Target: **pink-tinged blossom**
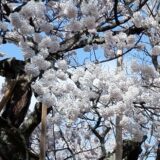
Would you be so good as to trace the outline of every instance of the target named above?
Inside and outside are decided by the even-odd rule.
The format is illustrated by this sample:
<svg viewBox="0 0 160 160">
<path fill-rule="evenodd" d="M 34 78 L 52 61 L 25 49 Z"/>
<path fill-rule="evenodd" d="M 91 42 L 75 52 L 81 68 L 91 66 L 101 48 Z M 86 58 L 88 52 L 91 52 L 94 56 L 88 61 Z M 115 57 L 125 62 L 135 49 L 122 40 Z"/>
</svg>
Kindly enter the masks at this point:
<svg viewBox="0 0 160 160">
<path fill-rule="evenodd" d="M 65 73 L 63 72 L 65 71 L 59 70 L 56 72 L 56 75 L 59 79 L 64 80 L 66 80 L 67 77 Z"/>
<path fill-rule="evenodd" d="M 143 19 L 142 14 L 138 11 L 134 13 L 133 14 L 133 22 L 135 25 L 135 26 L 139 28 L 140 27 L 143 25 L 144 17 Z"/>
<path fill-rule="evenodd" d="M 62 70 L 66 71 L 68 67 L 66 60 L 60 60 L 56 62 L 57 67 Z"/>
<path fill-rule="evenodd" d="M 95 17 L 91 16 L 88 16 L 82 19 L 84 20 L 82 22 L 85 27 L 90 30 L 91 29 L 95 29 L 96 27 L 96 21 Z"/>
<path fill-rule="evenodd" d="M 148 27 L 153 27 L 157 28 L 158 26 L 158 24 L 154 17 L 150 16 L 151 17 L 146 17 L 144 21 L 144 24 Z"/>
<path fill-rule="evenodd" d="M 123 32 L 120 32 L 117 36 L 118 39 L 122 42 L 123 40 L 123 42 L 127 40 L 127 34 Z"/>
<path fill-rule="evenodd" d="M 50 37 L 48 36 L 47 36 L 43 38 L 39 44 L 39 49 L 43 48 L 47 48 L 49 43 L 52 41 Z"/>
<path fill-rule="evenodd" d="M 160 45 L 155 45 L 157 46 L 154 46 L 152 50 L 152 54 L 153 56 L 157 56 L 160 55 Z"/>
<path fill-rule="evenodd" d="M 33 76 L 33 77 L 37 77 L 40 73 L 38 66 L 34 65 L 36 64 L 31 64 L 29 63 L 25 65 L 25 69 L 26 73 Z"/>
<path fill-rule="evenodd" d="M 6 38 L 10 39 L 14 39 L 18 41 L 20 45 L 21 41 L 24 41 L 22 39 L 22 35 L 21 35 L 15 31 L 10 31 L 12 32 L 6 32 Z M 15 44 L 17 44 L 16 41 Z"/>
<path fill-rule="evenodd" d="M 74 70 L 71 78 L 74 82 L 76 82 L 80 79 L 79 78 L 84 76 L 84 72 L 85 73 L 83 68 L 77 68 L 75 72 Z"/>
<path fill-rule="evenodd" d="M 49 53 L 48 49 L 46 48 L 42 48 L 38 54 L 41 54 L 39 55 L 43 56 L 44 59 L 48 57 Z"/>
<path fill-rule="evenodd" d="M 28 55 L 27 50 L 29 51 L 29 55 L 32 55 L 30 54 L 35 55 L 35 52 L 32 47 L 33 47 L 33 43 L 31 42 L 26 42 L 22 40 L 19 42 L 19 47 L 23 48 L 22 49 L 22 52 L 25 56 L 25 53 L 27 58 L 27 53 Z"/>
<path fill-rule="evenodd" d="M 51 41 L 48 43 L 48 48 L 49 52 L 53 53 L 57 52 L 60 48 L 60 45 L 58 41 L 53 41 L 55 40 Z"/>
<path fill-rule="evenodd" d="M 42 39 L 42 37 L 39 33 L 35 33 L 33 37 L 33 39 L 36 43 L 40 43 Z"/>
<path fill-rule="evenodd" d="M 22 17 L 19 13 L 15 12 L 13 13 L 11 13 L 9 19 L 10 17 L 10 20 L 12 24 L 15 28 L 19 28 L 22 24 L 23 17 L 22 19 Z"/>
<path fill-rule="evenodd" d="M 51 69 L 46 70 L 43 75 L 43 78 L 47 80 L 48 82 L 49 80 L 51 84 L 53 80 L 54 81 L 56 78 L 56 71 L 55 70 L 51 68 Z"/>
<path fill-rule="evenodd" d="M 87 3 L 83 1 L 82 5 L 81 10 L 84 16 L 85 15 L 90 16 L 94 16 L 96 19 L 99 15 L 99 14 L 96 2 L 95 1 L 93 2 Z"/>
<path fill-rule="evenodd" d="M 43 18 L 45 15 L 44 16 L 46 8 L 45 7 L 44 3 L 40 2 L 30 1 L 28 2 L 27 3 L 23 8 L 22 7 L 21 13 L 24 17 L 28 18 L 32 17 L 33 18 Z"/>
<path fill-rule="evenodd" d="M 31 62 L 32 63 L 36 65 L 37 67 L 38 65 L 39 70 L 47 70 L 51 65 L 51 63 L 50 62 L 45 60 L 43 57 L 44 56 L 39 55 L 35 55 L 37 56 L 32 57 Z"/>
<path fill-rule="evenodd" d="M 69 3 L 63 4 L 62 8 L 64 16 L 65 15 L 69 18 L 76 18 L 78 10 L 77 8 L 72 1 L 67 2 Z"/>
<path fill-rule="evenodd" d="M 32 84 L 32 87 L 35 92 L 39 95 L 43 95 L 46 91 L 46 90 L 42 83 L 40 82 Z"/>
<path fill-rule="evenodd" d="M 158 75 L 158 74 L 153 67 L 154 66 L 147 65 L 143 65 L 141 68 L 141 72 L 143 77 L 148 80 L 148 79 L 152 79 L 157 77 Z"/>
<path fill-rule="evenodd" d="M 107 94 L 103 95 L 100 97 L 100 102 L 104 105 L 105 105 L 109 104 L 110 98 L 111 97 Z"/>
<path fill-rule="evenodd" d="M 26 45 L 22 47 L 22 51 L 24 55 L 24 58 L 27 59 L 31 58 L 36 55 L 35 54 L 34 50 L 29 47 L 29 46 Z"/>
<path fill-rule="evenodd" d="M 104 108 L 103 106 L 103 108 L 101 107 L 99 111 L 102 116 L 103 116 L 105 120 L 107 120 L 111 117 L 114 116 L 114 112 L 115 112 L 113 108 L 112 107 L 108 107 Z"/>
<path fill-rule="evenodd" d="M 103 87 L 103 83 L 97 78 L 96 77 L 93 81 L 93 86 L 97 88 L 98 89 L 102 89 Z"/>
<path fill-rule="evenodd" d="M 42 97 L 42 102 L 48 106 L 48 107 L 56 105 L 57 101 L 57 99 L 53 94 L 49 93 L 45 93 Z"/>
<path fill-rule="evenodd" d="M 118 100 L 122 100 L 122 91 L 118 88 L 115 86 L 109 88 L 110 96 L 111 99 L 114 99 L 120 101 Z"/>
<path fill-rule="evenodd" d="M 140 89 L 136 86 L 131 86 L 128 88 L 128 92 L 127 93 L 131 95 L 134 100 L 134 97 L 137 97 L 139 95 L 140 91 Z"/>
<path fill-rule="evenodd" d="M 33 34 L 34 33 L 34 29 L 33 26 L 31 26 L 25 19 L 24 21 L 23 19 L 22 24 L 19 29 L 20 29 L 20 32 L 25 35 L 28 34 Z"/>
<path fill-rule="evenodd" d="M 92 74 L 90 72 L 86 71 L 84 75 L 84 76 L 79 78 L 79 82 L 83 85 L 82 86 L 86 88 L 87 87 L 88 87 L 92 86 L 93 78 L 94 78 Z"/>
<path fill-rule="evenodd" d="M 82 29 L 82 24 L 78 21 L 74 20 L 73 22 L 72 20 L 66 28 L 66 30 L 72 31 L 76 31 L 74 32 L 79 31 Z"/>
<path fill-rule="evenodd" d="M 43 21 L 44 22 L 40 22 L 39 26 L 41 30 L 42 31 L 48 33 L 52 31 L 53 29 L 53 25 L 50 23 Z"/>
<path fill-rule="evenodd" d="M 124 102 L 121 101 L 119 102 L 114 106 L 112 106 L 114 111 L 117 115 L 122 114 L 125 112 L 127 106 L 126 105 Z"/>
</svg>

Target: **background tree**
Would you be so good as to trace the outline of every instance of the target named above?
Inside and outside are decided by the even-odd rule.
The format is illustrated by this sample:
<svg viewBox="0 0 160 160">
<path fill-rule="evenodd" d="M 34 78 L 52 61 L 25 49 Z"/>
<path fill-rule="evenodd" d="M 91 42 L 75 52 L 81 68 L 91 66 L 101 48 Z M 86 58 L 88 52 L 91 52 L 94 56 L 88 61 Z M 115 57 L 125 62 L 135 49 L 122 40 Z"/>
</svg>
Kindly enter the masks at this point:
<svg viewBox="0 0 160 160">
<path fill-rule="evenodd" d="M 114 158 L 118 160 L 124 159 L 128 160 L 145 159 L 152 157 L 159 160 L 159 132 L 160 128 L 159 123 L 159 86 L 160 86 L 158 57 L 160 53 L 160 2 L 156 0 L 85 0 L 33 1 L 18 0 L 16 1 L 2 1 L 0 3 L 0 42 L 3 46 L 7 43 L 12 43 L 21 48 L 24 59 L 23 61 L 14 58 L 4 59 L 0 61 L 0 75 L 5 77 L 6 81 L 2 88 L 0 107 L 1 114 L 0 121 L 0 158 L 4 160 L 17 160 L 42 159 L 62 160 L 71 159 L 76 160 L 87 159 L 102 160 Z M 117 73 L 114 69 L 114 64 L 111 69 L 107 69 L 106 64 L 110 61 L 116 60 L 119 67 Z M 32 94 L 38 99 L 33 110 L 30 112 L 30 105 Z M 48 114 L 46 123 L 43 115 L 45 107 Z M 121 150 L 117 151 L 117 146 L 120 146 Z M 117 132 L 119 126 L 121 132 Z M 39 125 L 43 120 L 42 127 Z M 117 124 L 117 117 L 120 117 Z"/>
</svg>

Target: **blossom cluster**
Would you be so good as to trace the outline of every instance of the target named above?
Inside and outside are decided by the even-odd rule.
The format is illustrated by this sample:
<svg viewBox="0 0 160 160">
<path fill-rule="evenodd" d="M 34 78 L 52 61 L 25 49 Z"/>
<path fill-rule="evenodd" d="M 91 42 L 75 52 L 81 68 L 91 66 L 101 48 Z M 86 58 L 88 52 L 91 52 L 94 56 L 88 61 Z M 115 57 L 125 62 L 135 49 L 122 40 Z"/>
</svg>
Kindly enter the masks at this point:
<svg viewBox="0 0 160 160">
<path fill-rule="evenodd" d="M 88 132 L 90 126 L 94 126 L 94 124 L 91 120 L 89 123 L 89 119 L 95 119 L 98 117 L 94 114 L 95 108 L 103 119 L 102 127 L 104 124 L 104 128 L 99 128 L 99 133 L 103 132 L 106 127 L 111 127 L 115 123 L 115 119 L 118 114 L 122 116 L 120 123 L 123 129 L 123 136 L 125 137 L 126 134 L 131 136 L 135 141 L 141 141 L 144 134 L 148 134 L 147 127 L 151 124 L 147 117 L 143 112 L 143 106 L 139 102 L 145 102 L 146 111 L 150 105 L 158 109 L 159 100 L 158 96 L 155 92 L 142 87 L 139 78 L 135 77 L 131 77 L 123 72 L 117 73 L 119 74 L 109 73 L 107 70 L 103 69 L 101 65 L 92 63 L 84 65 L 86 67 L 80 67 L 76 69 L 68 68 L 67 62 L 64 60 L 59 60 L 55 65 L 56 70 L 52 69 L 45 71 L 41 79 L 37 80 L 32 86 L 34 90 L 38 95 L 38 100 L 48 105 L 53 107 L 54 116 L 49 119 L 50 122 L 53 122 L 54 126 L 57 126 L 57 131 L 55 132 L 60 139 L 56 144 L 60 146 L 66 145 L 60 135 L 60 130 L 66 135 L 66 139 L 75 146 L 77 153 L 87 140 L 91 143 L 93 148 L 99 146 L 99 140 L 95 136 Z M 99 156 L 100 152 L 93 149 L 96 155 L 90 155 L 91 158 Z M 158 77 L 155 77 L 155 81 L 160 85 L 160 81 Z M 49 143 L 47 147 L 53 147 L 53 143 Z M 47 136 L 50 140 L 53 135 L 52 134 Z M 89 118 L 87 121 L 84 119 L 84 115 Z M 109 136 L 113 138 L 111 130 Z M 85 146 L 85 149 L 90 149 L 89 146 Z M 110 142 L 108 141 L 106 144 L 106 148 Z M 89 153 L 84 157 L 86 160 L 86 156 L 90 154 Z M 114 148 L 110 148 L 112 152 Z M 60 156 L 65 155 L 57 154 Z M 138 104 L 134 104 L 135 101 Z M 154 135 L 158 137 L 155 133 Z M 79 155 L 80 157 L 83 155 Z"/>
<path fill-rule="evenodd" d="M 47 136 L 55 141 L 58 147 L 68 147 L 63 139 L 62 133 L 66 134 L 67 141 L 72 144 L 72 150 L 80 152 L 82 148 L 89 150 L 93 147 L 96 147 L 89 152 L 84 152 L 78 159 L 95 159 L 100 156 L 99 148 L 100 144 L 99 140 L 92 132 L 96 122 L 100 119 L 100 127 L 95 128 L 98 133 L 102 135 L 108 126 L 114 129 L 108 133 L 108 138 L 113 138 L 113 132 L 115 128 L 115 117 L 120 114 L 122 118 L 120 124 L 123 129 L 123 136 L 127 134 L 139 141 L 141 140 L 144 133 L 148 133 L 147 127 L 152 125 L 150 120 L 156 121 L 154 125 L 158 126 L 155 116 L 159 110 L 159 87 L 160 83 L 159 74 L 153 66 L 140 63 L 136 60 L 131 63 L 130 71 L 132 75 L 128 75 L 124 72 L 115 73 L 111 73 L 106 70 L 99 64 L 89 63 L 85 63 L 84 66 L 74 68 L 69 64 L 72 64 L 71 53 L 75 53 L 73 49 L 83 47 L 84 52 L 91 52 L 93 48 L 95 58 L 97 61 L 96 52 L 100 44 L 104 51 L 105 59 L 116 58 L 117 50 L 128 51 L 135 49 L 146 52 L 150 57 L 155 58 L 160 55 L 160 44 L 159 13 L 156 13 L 156 9 L 150 9 L 151 6 L 148 1 L 145 7 L 139 0 L 133 1 L 119 1 L 115 12 L 113 0 L 96 0 L 82 1 L 76 0 L 44 1 L 31 1 L 26 2 L 25 0 L 23 5 L 18 4 L 7 4 L 11 11 L 8 16 L 5 10 L 2 15 L 6 22 L 0 21 L 0 43 L 11 42 L 19 46 L 23 53 L 26 62 L 25 71 L 33 81 L 32 88 L 38 100 L 48 106 L 53 108 L 53 117 L 49 119 L 51 124 L 55 124 L 58 129 L 55 133 L 54 140 L 52 134 Z M 64 152 L 58 155 L 58 159 L 64 159 L 69 153 L 64 148 Z M 111 152 L 114 150 L 115 144 L 112 144 Z M 149 42 L 152 48 L 146 47 Z M 159 132 L 159 127 L 157 127 L 154 131 Z M 147 42 L 143 43 L 143 41 L 147 36 Z M 159 137 L 159 134 L 154 133 L 154 136 Z M 47 148 L 53 147 L 53 142 Z M 89 148 L 90 144 L 94 144 Z"/>
<path fill-rule="evenodd" d="M 130 78 L 126 76 L 123 72 L 116 74 L 107 73 L 100 65 L 96 65 L 92 63 L 86 64 L 85 68 L 81 67 L 77 69 L 68 69 L 66 60 L 60 60 L 55 63 L 56 70 L 52 69 L 46 70 L 42 76 L 42 78 L 36 81 L 32 86 L 34 90 L 38 95 L 38 100 L 44 103 L 48 106 L 53 106 L 55 111 L 58 116 L 64 118 L 56 119 L 56 115 L 53 118 L 57 124 L 66 122 L 71 124 L 81 117 L 84 113 L 88 113 L 95 109 L 93 108 L 97 106 L 97 110 L 107 123 L 110 118 L 114 120 L 115 116 L 120 114 L 125 116 L 125 120 L 128 116 L 128 120 L 134 121 L 134 123 L 137 127 L 134 132 L 130 129 L 131 125 L 122 121 L 122 125 L 126 131 L 133 135 L 142 134 L 140 130 L 141 118 L 136 120 L 137 114 L 133 112 L 135 109 L 133 103 L 134 101 L 138 101 L 143 95 L 142 90 L 138 84 L 139 82 L 135 79 Z"/>
<path fill-rule="evenodd" d="M 114 36 L 112 31 L 108 31 L 106 32 L 105 33 L 105 38 L 104 51 L 104 55 L 108 58 L 116 57 L 114 56 L 116 55 L 115 51 L 119 49 L 121 50 L 125 49 L 129 49 L 133 47 L 134 47 L 134 46 L 136 42 L 136 37 L 133 35 L 129 35 L 129 37 L 126 33 L 122 32 L 118 33 L 120 34 L 115 35 Z"/>
</svg>

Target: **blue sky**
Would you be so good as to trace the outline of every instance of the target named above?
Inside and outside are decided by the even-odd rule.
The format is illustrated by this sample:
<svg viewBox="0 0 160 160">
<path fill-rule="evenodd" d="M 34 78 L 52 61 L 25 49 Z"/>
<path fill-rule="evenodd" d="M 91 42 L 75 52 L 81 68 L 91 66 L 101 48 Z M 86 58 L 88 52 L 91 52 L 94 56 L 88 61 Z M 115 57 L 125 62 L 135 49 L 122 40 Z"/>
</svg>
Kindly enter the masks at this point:
<svg viewBox="0 0 160 160">
<path fill-rule="evenodd" d="M 3 52 L 7 55 L 3 58 L 14 57 L 18 58 L 16 59 L 21 59 L 22 61 L 23 57 L 20 47 L 19 49 L 16 45 L 9 43 L 11 44 L 6 44 L 0 45 L 0 52 Z"/>
<path fill-rule="evenodd" d="M 0 52 L 2 52 L 6 54 L 5 57 L 1 58 L 0 56 L 0 60 L 4 58 L 12 57 L 16 57 L 18 59 L 23 59 L 23 57 L 21 53 L 21 51 L 16 45 L 12 44 L 2 44 L 4 45 L 0 45 Z M 4 78 L 0 76 L 0 88 L 2 84 L 4 82 Z"/>
</svg>

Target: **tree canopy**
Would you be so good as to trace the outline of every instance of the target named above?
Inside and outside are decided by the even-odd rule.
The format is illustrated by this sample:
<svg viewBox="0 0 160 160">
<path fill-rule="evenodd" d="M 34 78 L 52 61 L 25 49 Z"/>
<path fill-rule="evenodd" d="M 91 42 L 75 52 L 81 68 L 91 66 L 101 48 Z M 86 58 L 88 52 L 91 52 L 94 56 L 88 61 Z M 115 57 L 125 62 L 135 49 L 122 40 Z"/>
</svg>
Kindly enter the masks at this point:
<svg viewBox="0 0 160 160">
<path fill-rule="evenodd" d="M 160 47 L 160 4 L 159 0 L 28 0 L 0 0 L 0 45 L 3 45 L 12 43 L 21 49 L 23 56 L 23 60 L 16 59 L 16 53 L 14 58 L 5 58 L 4 54 L 0 52 L 0 75 L 5 77 L 5 82 L 2 86 L 0 101 L 0 159 L 5 160 L 106 160 L 124 160 L 153 159 L 160 160 L 160 93 L 160 67 L 159 63 Z M 34 95 L 37 101 L 33 109 L 30 107 L 31 99 Z"/>
</svg>

